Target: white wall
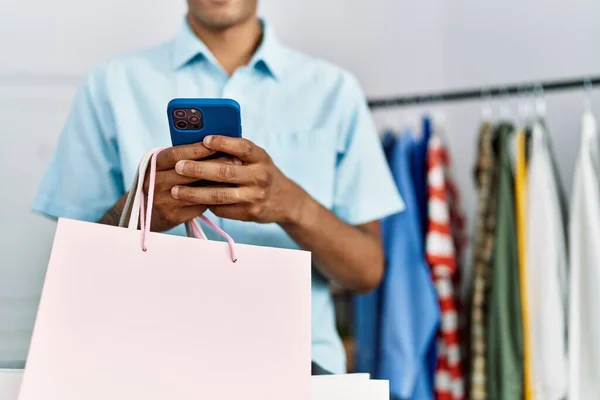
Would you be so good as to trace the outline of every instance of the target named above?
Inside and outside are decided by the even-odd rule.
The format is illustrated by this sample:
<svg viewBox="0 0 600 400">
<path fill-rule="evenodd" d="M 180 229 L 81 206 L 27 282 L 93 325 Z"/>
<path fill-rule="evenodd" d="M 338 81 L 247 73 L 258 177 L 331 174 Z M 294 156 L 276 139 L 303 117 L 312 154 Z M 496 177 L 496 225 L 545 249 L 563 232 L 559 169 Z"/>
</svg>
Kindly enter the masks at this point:
<svg viewBox="0 0 600 400">
<path fill-rule="evenodd" d="M 476 0 L 423 0 L 419 1 L 373 0 L 367 3 L 357 0 L 305 0 L 301 2 L 263 0 L 261 8 L 285 42 L 307 52 L 332 61 L 355 72 L 369 96 L 386 96 L 456 87 L 600 73 L 600 2 L 593 0 L 500 0 L 483 2 Z M 29 213 L 29 204 L 51 152 L 79 80 L 97 62 L 118 53 L 163 41 L 175 33 L 185 10 L 185 1 L 143 0 L 118 1 L 46 0 L 3 0 L 0 7 L 0 225 L 4 228 L 0 242 L 0 366 L 11 360 L 24 359 L 50 247 L 54 224 Z M 434 108 L 445 111 L 458 180 L 463 192 L 466 207 L 472 214 L 474 207 L 471 173 L 480 105 L 475 102 Z M 549 120 L 564 180 L 569 188 L 579 138 L 578 128 L 582 102 L 580 92 L 548 96 Z M 401 126 L 420 114 L 421 110 L 376 111 L 377 122 Z M 28 128 L 24 123 L 29 120 L 33 109 L 43 128 Z M 600 115 L 600 96 L 595 91 L 595 107 Z"/>
<path fill-rule="evenodd" d="M 78 83 L 84 75 L 94 64 L 116 54 L 167 40 L 176 32 L 183 18 L 185 7 L 184 1 L 140 0 L 121 1 L 117 0 L 91 1 L 72 0 L 44 1 L 3 0 L 0 4 L 0 186 L 0 226 L 4 229 L 0 234 L 0 366 L 20 365 L 26 354 L 50 249 L 55 223 L 30 213 L 30 204 L 67 114 Z M 37 127 L 28 126 L 34 119 L 38 121 Z M 135 18 L 137 24 L 131 24 L 130 19 Z"/>
<path fill-rule="evenodd" d="M 444 60 L 444 79 L 446 87 L 476 86 L 509 82 L 531 81 L 600 74 L 600 32 L 600 2 L 593 0 L 576 0 L 567 2 L 558 0 L 514 0 L 492 1 L 461 0 L 445 3 L 445 26 L 443 38 Z M 579 142 L 579 126 L 583 103 L 583 90 L 547 95 L 548 122 L 564 184 L 569 191 Z M 461 157 L 456 157 L 460 183 L 464 189 L 471 188 L 470 175 L 475 149 L 475 136 L 480 106 L 477 102 L 448 107 L 449 131 L 455 152 L 460 152 Z M 474 209 L 474 194 L 471 190 L 465 200 L 469 208 Z M 595 90 L 595 110 L 600 111 L 599 93 Z M 518 116 L 516 102 L 511 101 L 512 116 Z"/>
<path fill-rule="evenodd" d="M 307 0 L 300 2 L 263 1 L 265 15 L 271 16 L 279 34 L 287 43 L 346 67 L 357 75 L 369 96 L 374 97 L 416 93 L 456 88 L 582 76 L 600 73 L 600 2 L 595 0 L 505 0 L 487 1 L 473 0 L 371 1 L 367 7 L 360 1 L 337 0 L 331 1 Z M 465 207 L 473 212 L 475 200 L 471 177 L 481 102 L 469 102 L 438 107 L 376 111 L 375 116 L 380 126 L 413 126 L 423 111 L 445 114 L 452 149 L 457 153 L 455 168 L 459 183 L 465 195 Z M 565 187 L 569 190 L 578 143 L 578 130 L 583 101 L 581 91 L 547 95 L 548 118 Z M 594 108 L 600 111 L 599 90 L 594 90 Z M 517 116 L 517 101 L 509 101 L 513 116 Z"/>
</svg>

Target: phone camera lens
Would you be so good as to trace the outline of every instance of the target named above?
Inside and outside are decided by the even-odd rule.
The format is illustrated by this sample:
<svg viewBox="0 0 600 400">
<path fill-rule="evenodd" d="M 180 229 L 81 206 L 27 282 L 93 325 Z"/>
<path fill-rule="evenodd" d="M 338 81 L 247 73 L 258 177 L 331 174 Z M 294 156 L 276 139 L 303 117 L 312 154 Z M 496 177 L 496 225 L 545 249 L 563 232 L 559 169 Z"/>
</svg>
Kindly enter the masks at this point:
<svg viewBox="0 0 600 400">
<path fill-rule="evenodd" d="M 174 111 L 174 116 L 178 118 L 185 118 L 186 114 L 186 112 L 185 111 L 181 109 L 178 109 Z"/>
<path fill-rule="evenodd" d="M 179 121 L 176 123 L 176 127 L 183 130 L 184 129 L 186 129 L 188 125 L 187 122 L 183 121 Z"/>
<path fill-rule="evenodd" d="M 198 125 L 200 122 L 200 117 L 196 115 L 193 115 L 189 117 L 188 120 L 191 124 Z"/>
</svg>

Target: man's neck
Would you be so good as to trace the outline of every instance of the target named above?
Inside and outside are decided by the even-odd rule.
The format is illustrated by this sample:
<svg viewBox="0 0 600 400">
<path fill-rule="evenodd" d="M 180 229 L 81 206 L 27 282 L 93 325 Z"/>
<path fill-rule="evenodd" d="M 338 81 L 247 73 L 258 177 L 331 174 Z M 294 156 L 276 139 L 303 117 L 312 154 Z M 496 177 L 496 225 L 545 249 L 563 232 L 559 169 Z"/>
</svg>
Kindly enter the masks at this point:
<svg viewBox="0 0 600 400">
<path fill-rule="evenodd" d="M 236 69 L 248 64 L 261 41 L 262 37 L 262 28 L 259 19 L 256 17 L 240 24 L 226 29 L 218 30 L 212 29 L 203 24 L 191 16 L 188 16 L 189 24 L 192 30 L 205 44 L 230 77 Z"/>
</svg>

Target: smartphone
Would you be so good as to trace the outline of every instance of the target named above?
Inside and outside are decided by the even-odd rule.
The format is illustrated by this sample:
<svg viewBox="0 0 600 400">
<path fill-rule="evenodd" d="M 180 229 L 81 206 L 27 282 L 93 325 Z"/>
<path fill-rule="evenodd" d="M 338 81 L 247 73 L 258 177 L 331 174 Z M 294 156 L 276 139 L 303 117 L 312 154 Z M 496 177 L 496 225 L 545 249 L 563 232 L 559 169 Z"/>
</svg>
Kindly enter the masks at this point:
<svg viewBox="0 0 600 400">
<path fill-rule="evenodd" d="M 172 146 L 177 146 L 202 142 L 205 137 L 211 135 L 220 135 L 238 138 L 242 137 L 241 117 L 240 104 L 234 100 L 219 98 L 210 99 L 204 98 L 179 98 L 171 100 L 168 104 L 167 110 Z"/>
</svg>

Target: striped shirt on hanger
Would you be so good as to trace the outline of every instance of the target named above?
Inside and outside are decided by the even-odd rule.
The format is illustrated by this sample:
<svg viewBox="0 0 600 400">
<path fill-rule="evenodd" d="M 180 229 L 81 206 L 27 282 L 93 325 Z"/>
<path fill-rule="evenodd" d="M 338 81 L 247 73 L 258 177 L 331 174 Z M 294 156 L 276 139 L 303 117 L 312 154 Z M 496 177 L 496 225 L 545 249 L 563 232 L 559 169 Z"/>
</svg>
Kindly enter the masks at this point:
<svg viewBox="0 0 600 400">
<path fill-rule="evenodd" d="M 438 356 L 435 375 L 435 399 L 440 400 L 459 400 L 464 398 L 464 385 L 461 364 L 461 360 L 456 293 L 454 279 L 457 272 L 457 265 L 456 250 L 453 236 L 449 195 L 449 186 L 455 188 L 453 184 L 448 184 L 449 155 L 439 135 L 434 135 L 429 142 L 427 163 L 428 167 L 427 181 L 429 193 L 428 206 L 428 226 L 426 238 L 426 257 L 431 269 L 433 279 L 438 295 L 441 312 L 440 330 L 438 336 Z"/>
</svg>

